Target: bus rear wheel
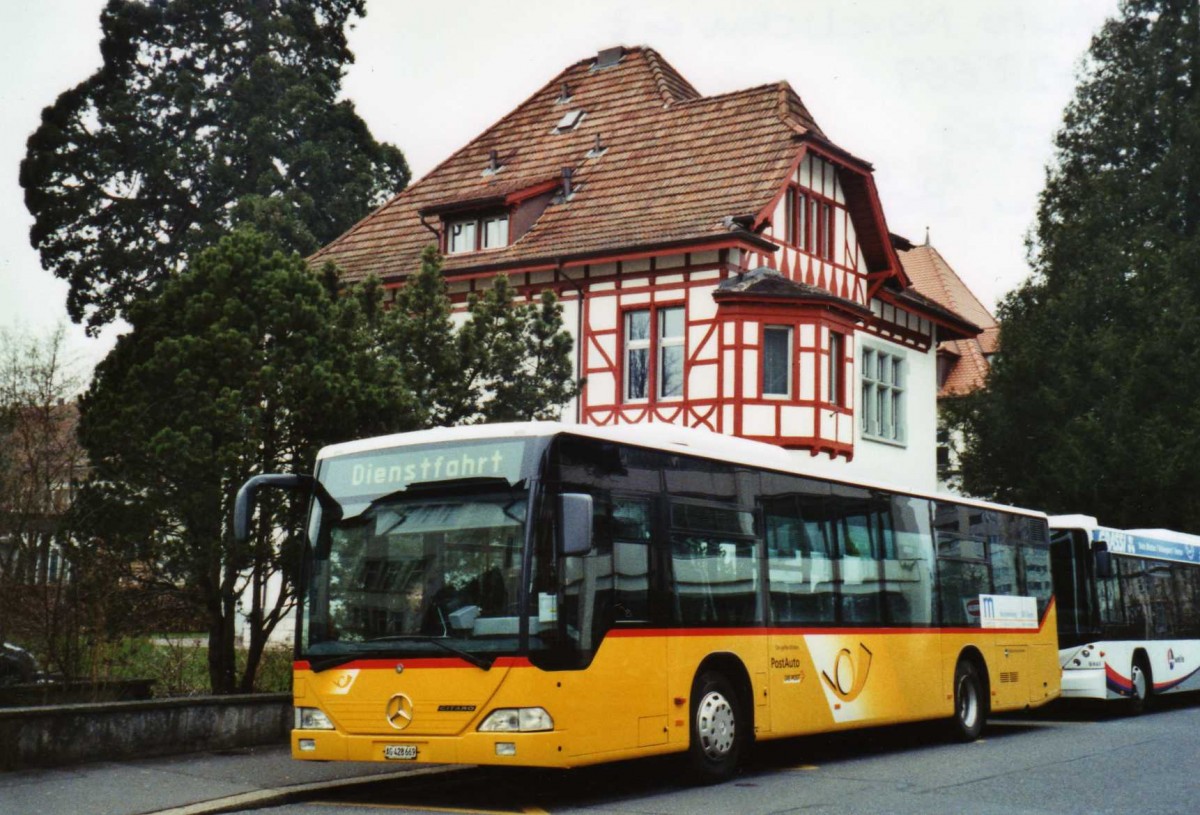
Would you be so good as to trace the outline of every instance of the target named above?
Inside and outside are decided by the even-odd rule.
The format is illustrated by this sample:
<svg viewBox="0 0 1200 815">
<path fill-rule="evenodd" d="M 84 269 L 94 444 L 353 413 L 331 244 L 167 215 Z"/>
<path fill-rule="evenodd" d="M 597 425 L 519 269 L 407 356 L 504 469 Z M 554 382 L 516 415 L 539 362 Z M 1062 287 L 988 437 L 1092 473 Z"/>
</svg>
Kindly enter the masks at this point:
<svg viewBox="0 0 1200 815">
<path fill-rule="evenodd" d="M 954 682 L 954 714 L 951 721 L 952 732 L 956 739 L 966 742 L 974 741 L 979 738 L 983 730 L 988 712 L 988 704 L 983 681 L 978 668 L 974 662 L 968 659 L 961 659 L 956 668 Z"/>
<path fill-rule="evenodd" d="M 1134 660 L 1131 666 L 1131 682 L 1132 686 L 1131 695 L 1128 704 L 1128 710 L 1130 714 L 1137 715 L 1145 712 L 1149 704 L 1152 691 L 1151 678 L 1149 667 L 1144 657 L 1139 654 Z"/>
<path fill-rule="evenodd" d="M 729 779 L 735 772 L 745 738 L 743 730 L 746 725 L 740 712 L 740 702 L 734 687 L 722 673 L 707 670 L 696 677 L 692 688 L 690 739 L 688 755 L 689 766 L 693 780 L 702 784 L 716 783 Z"/>
</svg>

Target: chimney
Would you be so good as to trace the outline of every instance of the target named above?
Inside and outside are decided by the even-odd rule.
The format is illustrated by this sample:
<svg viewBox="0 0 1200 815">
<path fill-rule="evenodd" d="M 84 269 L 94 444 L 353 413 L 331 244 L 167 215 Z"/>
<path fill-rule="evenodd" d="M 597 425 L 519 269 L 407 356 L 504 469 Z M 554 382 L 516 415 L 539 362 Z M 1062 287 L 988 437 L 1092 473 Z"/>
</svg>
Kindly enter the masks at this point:
<svg viewBox="0 0 1200 815">
<path fill-rule="evenodd" d="M 572 194 L 572 181 L 573 171 L 570 167 L 562 169 L 562 197 L 564 201 L 570 198 Z"/>
<path fill-rule="evenodd" d="M 498 155 L 496 149 L 489 150 L 489 165 L 488 169 L 493 173 L 499 170 L 500 166 L 498 159 Z"/>
<path fill-rule="evenodd" d="M 565 80 L 562 84 L 560 95 L 555 102 L 562 104 L 569 102 L 571 99 L 572 94 L 570 86 Z"/>
</svg>

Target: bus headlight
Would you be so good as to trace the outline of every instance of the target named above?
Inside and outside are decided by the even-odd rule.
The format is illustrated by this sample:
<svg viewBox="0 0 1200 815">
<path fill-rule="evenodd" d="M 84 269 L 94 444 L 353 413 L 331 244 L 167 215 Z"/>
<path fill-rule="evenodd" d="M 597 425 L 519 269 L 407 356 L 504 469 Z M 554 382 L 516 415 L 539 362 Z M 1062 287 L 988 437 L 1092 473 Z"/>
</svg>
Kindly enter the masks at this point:
<svg viewBox="0 0 1200 815">
<path fill-rule="evenodd" d="M 552 718 L 547 711 L 540 707 L 516 708 L 498 709 L 490 713 L 478 728 L 479 732 L 532 732 L 553 730 L 554 725 Z"/>
<path fill-rule="evenodd" d="M 302 730 L 334 730 L 334 724 L 323 711 L 317 708 L 305 707 L 294 708 L 295 716 L 294 728 Z"/>
</svg>

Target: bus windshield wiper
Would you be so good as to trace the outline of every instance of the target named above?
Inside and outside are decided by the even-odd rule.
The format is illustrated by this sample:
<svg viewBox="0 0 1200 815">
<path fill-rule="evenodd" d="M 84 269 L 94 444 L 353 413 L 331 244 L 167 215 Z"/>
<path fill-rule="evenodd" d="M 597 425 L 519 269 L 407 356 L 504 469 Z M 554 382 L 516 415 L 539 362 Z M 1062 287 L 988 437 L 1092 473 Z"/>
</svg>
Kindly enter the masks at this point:
<svg viewBox="0 0 1200 815">
<path fill-rule="evenodd" d="M 494 658 L 489 658 L 474 654 L 449 644 L 442 638 L 425 635 L 390 635 L 366 640 L 364 644 L 409 641 L 429 642 L 445 650 L 486 671 L 490 670 L 494 662 Z"/>
</svg>

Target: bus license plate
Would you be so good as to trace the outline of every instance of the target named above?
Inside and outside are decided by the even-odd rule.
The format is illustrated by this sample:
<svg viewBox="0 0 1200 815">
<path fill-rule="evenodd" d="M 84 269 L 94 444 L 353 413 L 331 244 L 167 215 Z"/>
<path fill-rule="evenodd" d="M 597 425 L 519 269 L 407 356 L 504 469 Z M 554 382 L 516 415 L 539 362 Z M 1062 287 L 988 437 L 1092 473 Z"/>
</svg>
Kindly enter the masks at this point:
<svg viewBox="0 0 1200 815">
<path fill-rule="evenodd" d="M 390 760 L 416 760 L 418 753 L 418 749 L 416 745 L 384 745 L 384 758 Z"/>
</svg>

